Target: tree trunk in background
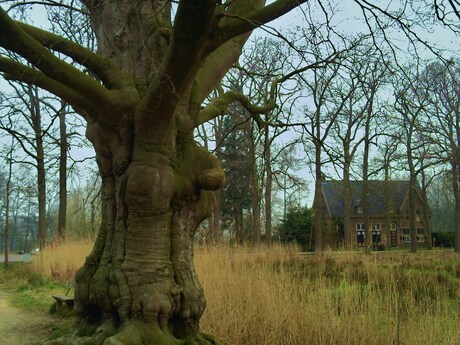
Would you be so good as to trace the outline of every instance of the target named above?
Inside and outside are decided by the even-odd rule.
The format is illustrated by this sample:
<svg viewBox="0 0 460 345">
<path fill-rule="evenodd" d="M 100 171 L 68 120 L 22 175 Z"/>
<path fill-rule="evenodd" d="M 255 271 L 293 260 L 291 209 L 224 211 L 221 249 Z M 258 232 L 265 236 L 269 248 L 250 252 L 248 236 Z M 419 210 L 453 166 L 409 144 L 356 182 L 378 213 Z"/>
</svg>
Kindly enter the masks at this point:
<svg viewBox="0 0 460 345">
<path fill-rule="evenodd" d="M 41 121 L 41 114 L 40 103 L 38 97 L 38 92 L 37 88 L 29 87 L 29 97 L 31 101 L 31 117 L 35 138 L 35 147 L 37 174 L 38 209 L 38 241 L 40 252 L 46 247 L 47 239 L 46 203 L 46 180 L 45 159 Z"/>
<path fill-rule="evenodd" d="M 67 140 L 66 117 L 66 107 L 64 102 L 61 103 L 62 108 L 59 114 L 60 142 L 59 176 L 59 202 L 58 219 L 57 236 L 59 240 L 65 240 L 66 230 L 67 197 L 67 155 L 68 145 Z"/>
<path fill-rule="evenodd" d="M 369 254 L 371 250 L 372 240 L 372 233 L 371 226 L 369 218 L 369 207 L 368 198 L 369 188 L 369 184 L 366 174 L 363 180 L 362 191 L 362 204 L 364 221 L 365 237 L 365 253 Z M 364 168 L 368 164 L 363 162 L 363 173 L 365 170 L 367 173 L 367 168 L 368 167 Z"/>
<path fill-rule="evenodd" d="M 416 195 L 416 180 L 415 175 L 411 174 L 410 178 L 409 193 L 409 203 L 410 225 L 410 234 L 411 238 L 410 247 L 410 253 L 416 253 L 417 249 L 417 243 L 416 236 L 417 238 L 416 219 L 416 205 L 415 201 Z"/>
<path fill-rule="evenodd" d="M 452 165 L 452 185 L 454 193 L 455 207 L 455 223 L 454 221 L 455 227 L 454 248 L 455 252 L 460 253 L 460 179 L 460 170 L 457 165 L 456 160 Z"/>
<path fill-rule="evenodd" d="M 269 129 L 266 125 L 264 135 L 264 149 L 265 171 L 266 176 L 265 185 L 265 239 L 267 244 L 272 245 L 272 182 L 272 178 L 273 178 L 271 166 L 271 152 L 270 148 L 271 142 L 269 138 Z"/>
<path fill-rule="evenodd" d="M 369 163 L 370 133 L 370 123 L 372 114 L 373 100 L 372 94 L 371 97 L 368 108 L 365 126 L 364 141 L 363 163 L 362 172 L 363 176 L 362 197 L 362 203 L 364 220 L 365 236 L 365 252 L 369 255 L 372 243 L 372 231 L 370 222 L 369 217 L 369 204 L 368 200 L 369 192 L 369 182 L 368 178 L 369 174 Z"/>
<path fill-rule="evenodd" d="M 452 174 L 454 191 L 455 205 L 455 223 L 454 246 L 454 250 L 456 253 L 460 253 L 460 113 L 457 108 L 454 113 L 455 115 L 454 129 L 455 131 L 455 139 L 451 145 L 452 147 L 452 153 L 453 157 L 452 162 Z"/>
<path fill-rule="evenodd" d="M 432 249 L 432 238 L 431 231 L 430 210 L 428 200 L 427 190 L 428 186 L 427 185 L 425 171 L 423 170 L 421 171 L 422 181 L 422 203 L 423 201 L 422 208 L 422 212 L 423 218 L 422 218 L 425 229 L 425 244 L 427 249 Z"/>
<path fill-rule="evenodd" d="M 14 146 L 14 137 L 12 137 L 11 142 L 10 150 L 9 154 L 8 175 L 6 183 L 5 219 L 4 238 L 4 267 L 7 268 L 9 264 L 9 246 L 10 224 L 10 202 L 11 190 L 12 168 L 13 162 L 12 157 Z"/>
<path fill-rule="evenodd" d="M 236 242 L 239 246 L 240 245 L 244 243 L 244 239 L 243 218 L 243 209 L 241 205 L 238 205 L 238 208 L 234 210 L 234 218 L 235 236 Z"/>
<path fill-rule="evenodd" d="M 13 205 L 12 203 L 13 213 L 12 211 L 13 223 L 12 221 L 14 231 L 11 235 L 12 240 L 10 244 L 10 250 L 13 250 L 15 247 L 19 249 L 23 248 L 23 243 L 21 243 L 18 237 L 19 230 L 18 227 L 18 223 L 20 199 L 20 190 L 16 189 L 15 197 L 13 199 Z"/>
<path fill-rule="evenodd" d="M 251 139 L 250 142 L 250 152 L 249 156 L 251 161 L 251 197 L 252 223 L 251 221 L 252 229 L 252 241 L 253 245 L 259 245 L 260 241 L 260 195 L 259 182 L 257 162 L 256 147 L 256 139 L 254 136 L 254 131 L 252 121 L 250 121 L 251 127 L 249 131 Z"/>
<path fill-rule="evenodd" d="M 385 182 L 384 186 L 385 206 L 386 211 L 385 212 L 385 217 L 386 235 L 387 241 L 386 248 L 388 251 L 391 247 L 391 211 L 394 210 L 394 205 L 392 205 L 392 192 L 389 185 L 390 180 L 389 173 L 389 162 L 385 161 L 384 164 L 384 182 Z"/>
<path fill-rule="evenodd" d="M 415 197 L 416 183 L 415 167 L 414 165 L 412 148 L 411 146 L 412 132 L 410 132 L 407 144 L 407 156 L 410 176 L 409 177 L 409 213 L 410 235 L 410 253 L 416 253 L 417 249 L 416 237 L 417 233 L 416 226 L 416 220 Z M 413 123 L 411 123 L 410 128 L 413 129 Z"/>
<path fill-rule="evenodd" d="M 324 203 L 321 184 L 323 179 L 321 168 L 321 145 L 316 139 L 315 144 L 315 199 L 314 212 L 315 216 L 314 220 L 315 236 L 315 251 L 318 253 L 322 252 L 322 229 L 323 211 L 323 207 Z"/>
<path fill-rule="evenodd" d="M 351 226 L 352 197 L 350 181 L 350 171 L 351 157 L 346 153 L 348 152 L 347 147 L 344 148 L 345 154 L 344 160 L 343 177 L 343 190 L 344 216 L 343 220 L 344 226 L 344 245 L 345 249 L 351 249 L 352 243 L 353 230 Z"/>
<path fill-rule="evenodd" d="M 222 193 L 221 189 L 214 191 L 215 198 L 216 200 L 212 218 L 212 231 L 211 238 L 212 242 L 217 243 L 222 242 L 222 236 L 220 224 L 221 220 L 222 200 Z M 215 120 L 214 127 L 216 145 L 215 154 L 218 160 L 221 161 L 222 159 L 222 149 L 221 145 L 223 138 L 222 124 L 222 120 L 219 118 Z"/>
<path fill-rule="evenodd" d="M 460 191 L 456 191 L 455 210 L 455 234 L 454 241 L 455 239 L 454 249 L 456 253 L 460 253 Z"/>
<path fill-rule="evenodd" d="M 220 223 L 221 223 L 222 198 L 222 190 L 218 190 L 214 192 L 215 201 L 215 205 L 212 217 L 212 225 L 211 242 L 215 244 L 223 242 L 222 241 L 222 236 Z"/>
</svg>

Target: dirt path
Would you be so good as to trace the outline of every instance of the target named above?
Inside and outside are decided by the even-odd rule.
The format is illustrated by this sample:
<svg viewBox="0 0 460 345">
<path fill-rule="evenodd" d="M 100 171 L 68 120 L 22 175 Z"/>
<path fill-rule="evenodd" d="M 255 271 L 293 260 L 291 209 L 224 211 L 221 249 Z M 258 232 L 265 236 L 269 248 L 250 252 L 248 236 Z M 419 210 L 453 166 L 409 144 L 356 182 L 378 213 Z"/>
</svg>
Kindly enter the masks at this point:
<svg viewBox="0 0 460 345">
<path fill-rule="evenodd" d="M 45 313 L 41 314 L 33 313 L 18 309 L 10 305 L 8 301 L 8 295 L 0 290 L 0 345 L 29 345 L 38 344 L 45 340 L 50 334 L 55 321 L 51 316 Z"/>
</svg>

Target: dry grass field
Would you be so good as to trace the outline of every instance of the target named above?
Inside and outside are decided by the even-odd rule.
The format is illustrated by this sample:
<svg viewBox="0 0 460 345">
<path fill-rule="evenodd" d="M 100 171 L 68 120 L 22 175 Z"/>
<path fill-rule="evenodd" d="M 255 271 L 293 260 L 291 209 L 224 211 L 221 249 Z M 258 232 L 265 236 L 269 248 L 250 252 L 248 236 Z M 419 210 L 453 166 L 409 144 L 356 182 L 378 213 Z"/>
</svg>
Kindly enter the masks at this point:
<svg viewBox="0 0 460 345">
<path fill-rule="evenodd" d="M 234 248 L 226 246 L 196 248 L 195 264 L 207 298 L 208 306 L 201 323 L 203 331 L 215 335 L 230 345 L 324 345 L 328 344 L 355 345 L 419 345 L 423 344 L 460 345 L 460 256 L 447 251 L 425 251 L 415 254 L 396 252 L 377 252 L 370 255 L 346 252 L 327 252 L 320 256 L 299 254 L 295 247 L 276 246 L 271 248 Z M 91 243 L 69 243 L 45 252 L 35 263 L 36 269 L 55 279 L 69 280 L 91 249 Z"/>
</svg>

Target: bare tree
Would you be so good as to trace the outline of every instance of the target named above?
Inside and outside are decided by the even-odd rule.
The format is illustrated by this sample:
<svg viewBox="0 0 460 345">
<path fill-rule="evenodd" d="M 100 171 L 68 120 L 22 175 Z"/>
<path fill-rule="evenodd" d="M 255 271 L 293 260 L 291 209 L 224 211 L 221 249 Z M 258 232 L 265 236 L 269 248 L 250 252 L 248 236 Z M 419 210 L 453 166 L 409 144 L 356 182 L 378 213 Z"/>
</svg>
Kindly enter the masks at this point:
<svg viewBox="0 0 460 345">
<path fill-rule="evenodd" d="M 401 143 L 405 147 L 405 151 L 409 175 L 409 210 L 410 232 L 411 241 L 410 244 L 410 251 L 415 253 L 417 248 L 417 225 L 418 217 L 416 213 L 417 197 L 417 178 L 428 166 L 438 164 L 437 160 L 433 161 L 425 159 L 431 154 L 429 148 L 430 142 L 425 134 L 425 129 L 424 124 L 431 116 L 432 110 L 430 106 L 430 98 L 428 90 L 420 83 L 421 79 L 420 73 L 417 66 L 412 66 L 412 69 L 408 68 L 395 77 L 395 103 L 394 108 L 401 117 L 402 136 L 400 137 Z M 424 237 L 428 236 L 425 232 Z"/>
<path fill-rule="evenodd" d="M 452 60 L 448 65 L 439 62 L 435 62 L 428 65 L 420 79 L 421 87 L 428 91 L 427 100 L 430 106 L 430 118 L 425 121 L 424 127 L 426 140 L 428 140 L 437 148 L 433 153 L 438 161 L 447 162 L 450 166 L 450 172 L 455 203 L 455 251 L 460 253 L 460 186 L 459 182 L 460 176 L 460 101 L 458 97 L 460 90 L 460 69 L 458 61 Z"/>
<path fill-rule="evenodd" d="M 48 234 L 47 225 L 46 198 L 47 194 L 46 185 L 46 171 L 45 138 L 49 135 L 54 122 L 60 111 L 59 107 L 56 109 L 52 103 L 47 97 L 40 93 L 38 87 L 21 83 L 10 83 L 15 92 L 5 105 L 3 105 L 5 112 L 0 119 L 0 129 L 4 131 L 15 138 L 19 144 L 26 157 L 20 162 L 35 167 L 37 174 L 37 194 L 39 210 L 39 235 L 38 242 L 40 250 L 44 248 L 47 242 Z M 45 115 L 49 115 L 46 124 L 44 119 Z"/>
</svg>

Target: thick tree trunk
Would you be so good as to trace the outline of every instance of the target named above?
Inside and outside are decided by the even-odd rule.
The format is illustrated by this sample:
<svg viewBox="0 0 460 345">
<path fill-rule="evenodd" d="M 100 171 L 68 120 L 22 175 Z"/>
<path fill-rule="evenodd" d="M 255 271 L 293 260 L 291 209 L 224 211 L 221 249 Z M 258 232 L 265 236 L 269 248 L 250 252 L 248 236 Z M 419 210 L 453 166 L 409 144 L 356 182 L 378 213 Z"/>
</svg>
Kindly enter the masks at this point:
<svg viewBox="0 0 460 345">
<path fill-rule="evenodd" d="M 88 320 L 87 331 L 91 323 L 99 329 L 90 339 L 83 337 L 80 341 L 91 339 L 94 343 L 107 345 L 122 344 L 179 344 L 178 339 L 193 339 L 208 342 L 199 332 L 199 321 L 206 305 L 204 295 L 193 266 L 193 240 L 197 227 L 206 217 L 210 216 L 214 202 L 214 194 L 210 191 L 220 187 L 224 180 L 223 174 L 215 158 L 194 143 L 192 133 L 178 133 L 176 145 L 177 152 L 167 150 L 166 141 L 158 145 L 166 149 L 162 155 L 160 150 L 150 151 L 149 143 L 135 141 L 132 156 L 124 171 L 119 167 L 115 169 L 116 156 L 124 154 L 122 145 L 112 145 L 112 154 L 104 153 L 106 139 L 114 139 L 118 135 L 94 123 L 88 135 L 96 147 L 98 164 L 103 178 L 102 189 L 102 224 L 94 249 L 83 267 L 76 275 L 75 302 L 77 311 Z"/>
</svg>

